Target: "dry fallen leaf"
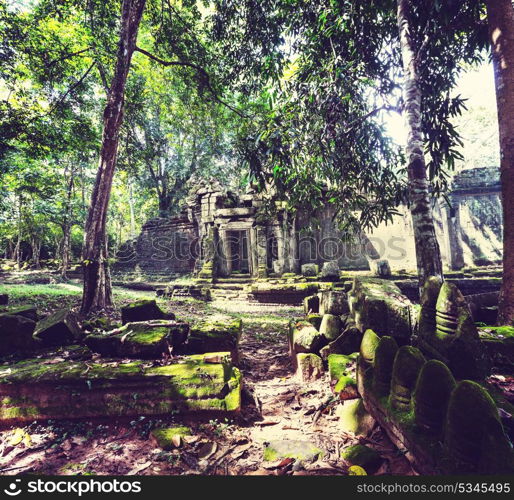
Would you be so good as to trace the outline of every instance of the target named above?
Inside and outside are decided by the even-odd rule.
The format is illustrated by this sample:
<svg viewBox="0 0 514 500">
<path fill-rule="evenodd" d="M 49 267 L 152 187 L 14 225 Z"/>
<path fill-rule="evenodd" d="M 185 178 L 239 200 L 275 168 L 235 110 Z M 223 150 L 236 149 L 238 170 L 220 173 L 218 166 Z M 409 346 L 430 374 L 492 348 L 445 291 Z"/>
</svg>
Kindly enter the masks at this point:
<svg viewBox="0 0 514 500">
<path fill-rule="evenodd" d="M 142 464 L 140 464 L 136 466 L 127 473 L 127 475 L 135 475 L 149 467 L 152 463 L 153 462 L 149 461 Z"/>
<path fill-rule="evenodd" d="M 198 457 L 203 460 L 207 459 L 215 453 L 216 453 L 218 447 L 216 442 L 204 442 L 200 447 L 198 451 Z"/>
</svg>

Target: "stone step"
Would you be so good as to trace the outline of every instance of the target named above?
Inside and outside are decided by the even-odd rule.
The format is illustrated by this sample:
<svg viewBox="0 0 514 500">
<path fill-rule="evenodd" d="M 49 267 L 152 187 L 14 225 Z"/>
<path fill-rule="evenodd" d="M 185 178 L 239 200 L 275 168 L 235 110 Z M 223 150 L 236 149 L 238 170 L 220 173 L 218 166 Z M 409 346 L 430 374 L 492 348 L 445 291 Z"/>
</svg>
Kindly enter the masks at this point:
<svg viewBox="0 0 514 500">
<path fill-rule="evenodd" d="M 233 283 L 242 284 L 248 284 L 252 282 L 253 281 L 249 278 L 241 278 L 237 277 L 239 278 L 220 278 L 216 280 L 216 283 L 220 283 L 235 284 Z"/>
<path fill-rule="evenodd" d="M 243 284 L 233 283 L 235 284 L 229 283 L 217 283 L 212 286 L 212 290 L 241 290 L 245 289 Z"/>
</svg>

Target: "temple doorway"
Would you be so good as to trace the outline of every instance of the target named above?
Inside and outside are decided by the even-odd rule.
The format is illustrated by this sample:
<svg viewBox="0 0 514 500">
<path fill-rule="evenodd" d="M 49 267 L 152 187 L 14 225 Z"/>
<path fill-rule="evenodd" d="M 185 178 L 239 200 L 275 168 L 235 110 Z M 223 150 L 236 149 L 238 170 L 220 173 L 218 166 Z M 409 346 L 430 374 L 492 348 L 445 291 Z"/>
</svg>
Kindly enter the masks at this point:
<svg viewBox="0 0 514 500">
<path fill-rule="evenodd" d="M 250 272 L 248 240 L 248 230 L 233 230 L 227 232 L 228 239 L 230 246 L 230 252 L 231 272 L 238 274 L 245 274 Z"/>
</svg>

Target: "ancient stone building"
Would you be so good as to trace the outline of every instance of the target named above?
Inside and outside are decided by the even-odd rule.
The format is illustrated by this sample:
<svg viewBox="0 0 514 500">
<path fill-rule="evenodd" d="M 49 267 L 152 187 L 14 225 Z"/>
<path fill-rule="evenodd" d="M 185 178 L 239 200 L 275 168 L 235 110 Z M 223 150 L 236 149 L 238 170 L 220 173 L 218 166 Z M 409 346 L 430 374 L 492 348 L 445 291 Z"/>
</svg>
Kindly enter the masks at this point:
<svg viewBox="0 0 514 500">
<path fill-rule="evenodd" d="M 416 265 L 412 224 L 407 207 L 400 207 L 400 213 L 391 224 L 381 225 L 369 233 L 348 237 L 339 229 L 331 206 L 313 212 L 299 211 L 294 214 L 288 210 L 286 202 L 275 202 L 272 212 L 265 206 L 263 196 L 251 192 L 239 195 L 226 191 L 216 182 L 197 188 L 189 197 L 186 208 L 179 216 L 153 219 L 145 224 L 137 240 L 125 244 L 117 256 L 118 269 L 128 271 L 140 270 L 145 273 L 158 274 L 171 278 L 182 275 L 193 274 L 205 280 L 239 274 L 255 277 L 300 272 L 303 265 L 337 261 L 340 269 L 370 269 L 374 261 L 387 259 L 392 270 L 415 270 Z M 501 261 L 502 227 L 499 175 L 498 168 L 479 168 L 462 171 L 454 177 L 449 198 L 434 203 L 438 234 L 443 260 L 447 268 L 459 269 L 465 266 L 496 264 Z"/>
</svg>

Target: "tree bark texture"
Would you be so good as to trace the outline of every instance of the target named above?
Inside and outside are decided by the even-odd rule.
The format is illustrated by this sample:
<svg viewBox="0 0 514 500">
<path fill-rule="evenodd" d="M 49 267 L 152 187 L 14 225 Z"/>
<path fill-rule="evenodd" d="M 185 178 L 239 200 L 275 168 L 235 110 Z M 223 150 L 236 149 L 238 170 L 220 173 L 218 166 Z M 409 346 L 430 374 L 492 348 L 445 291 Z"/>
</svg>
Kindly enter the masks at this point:
<svg viewBox="0 0 514 500">
<path fill-rule="evenodd" d="M 122 0 L 120 38 L 118 47 L 116 65 L 111 85 L 107 97 L 107 101 L 103 117 L 103 132 L 99 166 L 85 228 L 85 232 L 83 252 L 84 284 L 81 312 L 86 315 L 92 312 L 108 309 L 112 306 L 112 297 L 111 280 L 109 271 L 106 232 L 106 219 L 112 184 L 115 169 L 120 129 L 122 123 L 125 88 L 128 74 L 133 53 L 136 47 L 137 35 L 145 4 L 145 0 Z"/>
<path fill-rule="evenodd" d="M 404 74 L 404 111 L 408 132 L 406 151 L 408 174 L 408 194 L 414 233 L 417 265 L 420 290 L 428 276 L 437 276 L 442 278 L 442 264 L 439 245 L 436 237 L 434 220 L 430 197 L 423 143 L 421 108 L 422 100 L 416 58 L 416 53 L 411 36 L 409 13 L 411 9 L 411 0 L 398 0 L 397 7 L 398 26 Z"/>
<path fill-rule="evenodd" d="M 493 62 L 497 103 L 501 159 L 500 164 L 502 195 L 503 219 L 503 278 L 500 294 L 498 324 L 503 325 L 513 324 L 514 320 L 514 10 L 511 0 L 486 0 L 489 31 Z"/>
</svg>

